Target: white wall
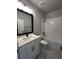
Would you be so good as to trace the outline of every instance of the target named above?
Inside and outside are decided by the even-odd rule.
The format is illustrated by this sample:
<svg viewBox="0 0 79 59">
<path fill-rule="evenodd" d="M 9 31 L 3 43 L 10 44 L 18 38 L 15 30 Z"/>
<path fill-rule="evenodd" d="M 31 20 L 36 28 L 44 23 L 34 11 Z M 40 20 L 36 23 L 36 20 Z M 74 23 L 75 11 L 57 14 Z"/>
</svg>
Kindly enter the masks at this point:
<svg viewBox="0 0 79 59">
<path fill-rule="evenodd" d="M 50 13 L 46 14 L 46 19 L 54 18 L 57 17 L 62 16 L 62 9 L 57 10 L 52 12 L 48 12 Z"/>
<path fill-rule="evenodd" d="M 32 2 L 31 4 L 28 0 L 22 0 L 21 2 L 25 3 L 23 4 L 29 7 L 31 10 L 32 8 L 33 13 L 32 13 L 34 17 L 34 33 L 37 34 L 41 34 L 42 28 L 41 20 L 44 19 L 44 13 L 38 9 L 33 5 L 32 6 Z"/>
<path fill-rule="evenodd" d="M 45 29 L 46 36 L 45 37 L 46 39 L 57 43 L 62 44 L 62 10 L 60 8 L 59 10 L 52 12 L 48 13 L 46 16 Z"/>
</svg>

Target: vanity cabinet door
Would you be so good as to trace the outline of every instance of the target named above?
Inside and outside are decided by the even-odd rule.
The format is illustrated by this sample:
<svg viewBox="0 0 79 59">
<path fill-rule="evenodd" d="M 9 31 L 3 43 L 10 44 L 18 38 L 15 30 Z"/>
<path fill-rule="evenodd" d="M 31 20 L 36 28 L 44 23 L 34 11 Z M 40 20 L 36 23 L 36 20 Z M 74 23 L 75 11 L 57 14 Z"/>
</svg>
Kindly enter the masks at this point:
<svg viewBox="0 0 79 59">
<path fill-rule="evenodd" d="M 26 46 L 22 46 L 19 50 L 20 50 L 20 59 L 31 59 L 29 52 L 29 48 L 28 45 L 24 45 Z"/>
<path fill-rule="evenodd" d="M 19 48 L 20 59 L 35 59 L 39 52 L 40 47 L 39 43 L 40 39 L 39 38 L 35 40 Z"/>
<path fill-rule="evenodd" d="M 35 59 L 39 52 L 40 47 L 39 44 L 39 39 L 38 39 L 30 43 L 29 44 L 29 50 L 30 56 L 33 58 L 31 59 Z"/>
</svg>

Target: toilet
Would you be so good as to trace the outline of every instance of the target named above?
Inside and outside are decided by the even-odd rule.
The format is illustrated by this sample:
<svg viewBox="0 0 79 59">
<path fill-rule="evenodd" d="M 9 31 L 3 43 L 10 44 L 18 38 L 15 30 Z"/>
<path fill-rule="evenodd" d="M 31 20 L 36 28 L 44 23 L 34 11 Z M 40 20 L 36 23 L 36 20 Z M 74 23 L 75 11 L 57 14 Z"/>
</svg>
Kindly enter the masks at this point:
<svg viewBox="0 0 79 59">
<path fill-rule="evenodd" d="M 40 43 L 42 46 L 47 46 L 48 44 L 49 43 L 45 40 L 41 40 Z"/>
</svg>

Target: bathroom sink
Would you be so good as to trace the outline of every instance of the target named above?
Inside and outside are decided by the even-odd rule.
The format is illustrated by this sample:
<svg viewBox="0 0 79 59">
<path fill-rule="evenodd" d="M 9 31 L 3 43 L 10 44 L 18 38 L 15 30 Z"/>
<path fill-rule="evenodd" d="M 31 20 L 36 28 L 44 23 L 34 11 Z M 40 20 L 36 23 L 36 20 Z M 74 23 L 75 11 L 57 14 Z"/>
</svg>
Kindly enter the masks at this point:
<svg viewBox="0 0 79 59">
<path fill-rule="evenodd" d="M 28 37 L 24 35 L 20 37 L 18 37 L 18 41 L 24 41 L 32 39 L 35 39 L 37 37 L 35 36 L 28 36 Z"/>
<path fill-rule="evenodd" d="M 34 35 L 32 34 L 27 37 L 26 35 L 24 35 L 16 38 L 19 40 L 17 40 L 18 46 L 21 46 L 30 42 L 40 37 L 41 36 Z"/>
<path fill-rule="evenodd" d="M 29 37 L 22 38 L 23 41 L 24 39 L 24 41 L 29 39 L 33 39 L 37 37 L 31 36 Z"/>
</svg>

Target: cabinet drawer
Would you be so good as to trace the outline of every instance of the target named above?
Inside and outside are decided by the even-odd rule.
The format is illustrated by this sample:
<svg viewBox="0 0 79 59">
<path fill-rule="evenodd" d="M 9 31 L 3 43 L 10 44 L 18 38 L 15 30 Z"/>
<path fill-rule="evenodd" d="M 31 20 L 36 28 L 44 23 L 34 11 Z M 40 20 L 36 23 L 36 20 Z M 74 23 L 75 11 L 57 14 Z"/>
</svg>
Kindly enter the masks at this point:
<svg viewBox="0 0 79 59">
<path fill-rule="evenodd" d="M 19 48 L 20 53 L 28 50 L 28 45 L 25 45 Z"/>
</svg>

